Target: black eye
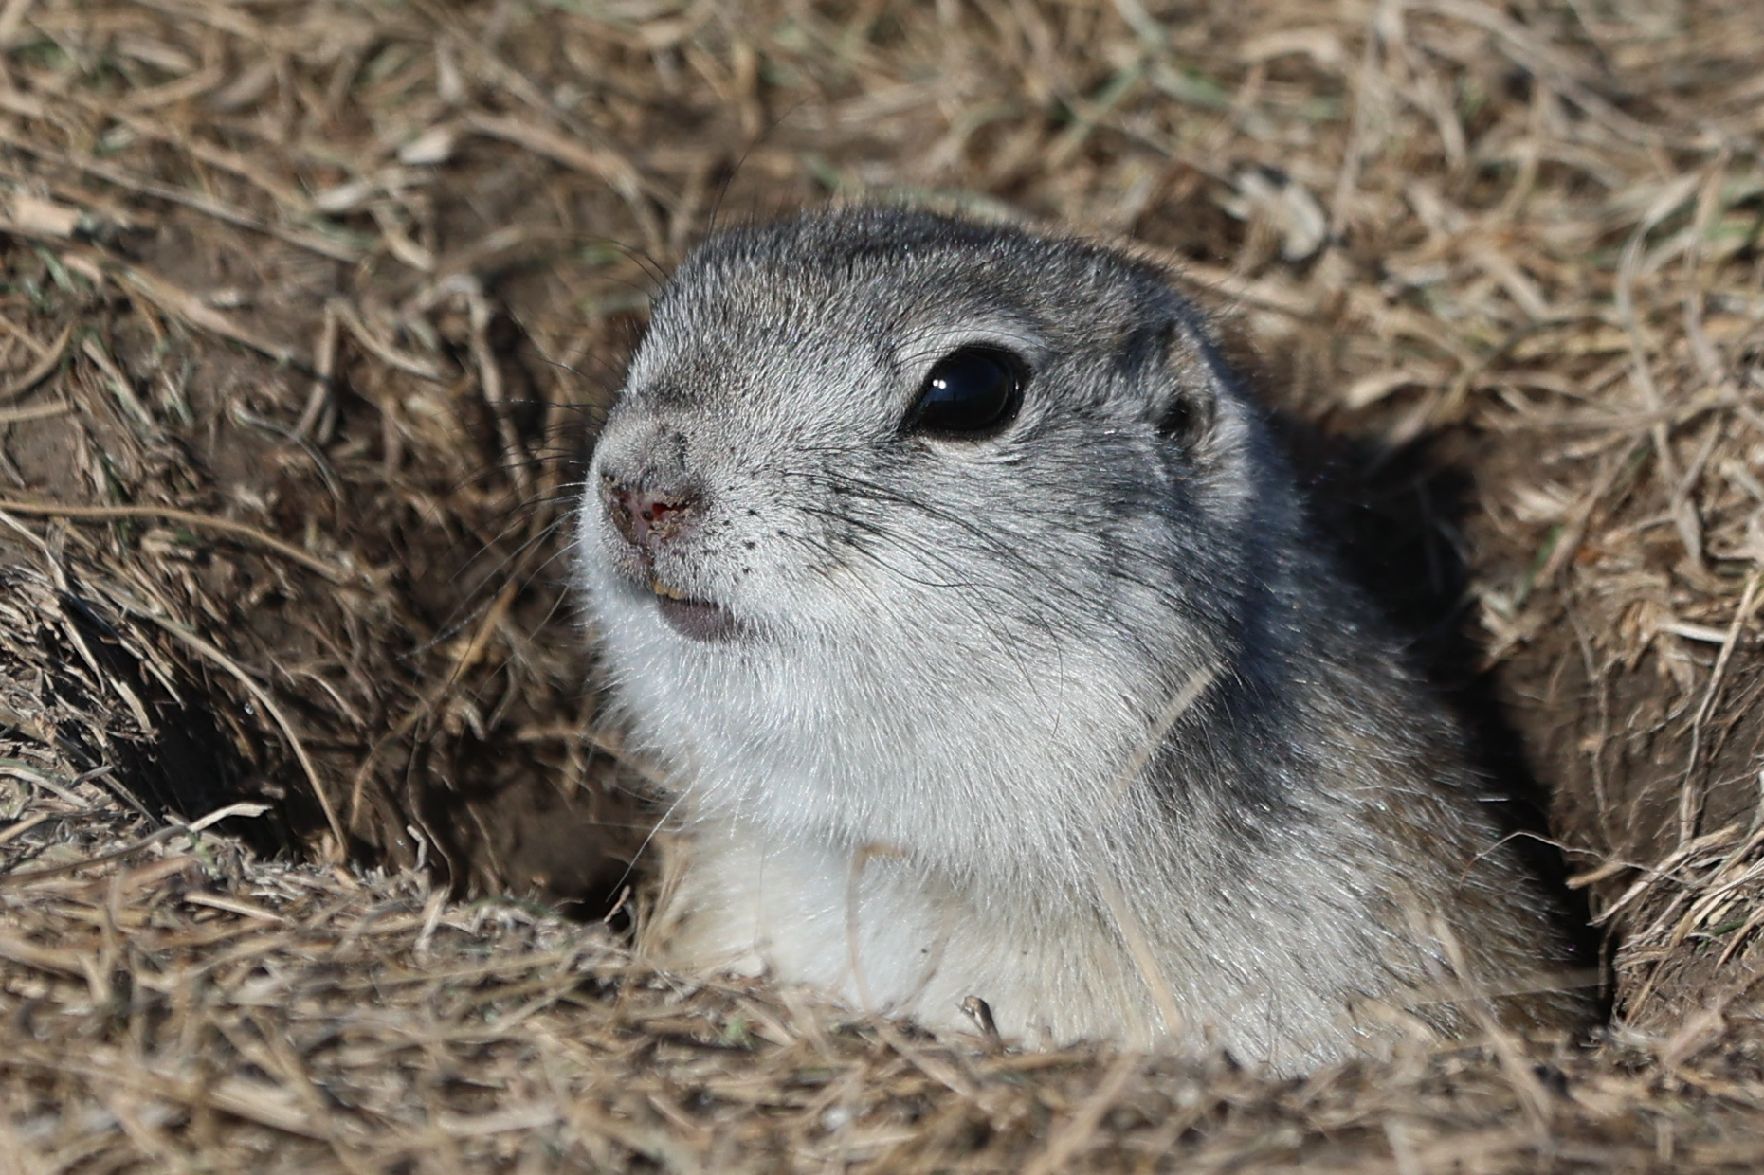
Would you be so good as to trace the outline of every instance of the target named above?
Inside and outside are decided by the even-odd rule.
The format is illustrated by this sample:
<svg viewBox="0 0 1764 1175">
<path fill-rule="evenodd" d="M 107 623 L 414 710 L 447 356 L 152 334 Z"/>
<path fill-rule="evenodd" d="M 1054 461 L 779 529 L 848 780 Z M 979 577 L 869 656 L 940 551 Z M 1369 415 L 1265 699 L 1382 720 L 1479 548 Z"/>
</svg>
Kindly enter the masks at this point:
<svg viewBox="0 0 1764 1175">
<path fill-rule="evenodd" d="M 1017 356 L 1001 349 L 982 346 L 962 347 L 940 360 L 930 371 L 904 424 L 902 430 L 953 439 L 978 439 L 1002 429 L 1014 418 L 1022 402 L 1022 393 L 1029 374 L 1026 364 Z"/>
</svg>

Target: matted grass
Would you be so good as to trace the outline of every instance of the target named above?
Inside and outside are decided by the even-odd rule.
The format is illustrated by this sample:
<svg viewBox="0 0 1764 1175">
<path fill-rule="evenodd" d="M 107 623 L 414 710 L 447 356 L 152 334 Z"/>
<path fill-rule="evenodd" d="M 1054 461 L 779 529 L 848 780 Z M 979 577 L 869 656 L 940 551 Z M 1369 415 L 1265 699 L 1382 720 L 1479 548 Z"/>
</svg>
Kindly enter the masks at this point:
<svg viewBox="0 0 1764 1175">
<path fill-rule="evenodd" d="M 1764 1158 L 1764 1012 L 1756 988 L 1764 900 L 1764 32 L 1755 3 L 1265 2 L 1161 14 L 1141 3 L 750 5 L 16 0 L 0 7 L 0 875 L 0 1167 L 110 1169 L 830 1168 L 927 1169 L 1756 1170 Z M 1473 1041 L 1279 1083 L 1232 1065 L 938 1042 L 758 987 L 655 976 L 630 958 L 614 928 L 645 905 L 639 775 L 600 722 L 558 561 L 571 460 L 616 381 L 655 275 L 711 224 L 865 192 L 981 207 L 1134 238 L 1183 265 L 1260 368 L 1365 579 L 1416 637 L 1417 655 L 1474 722 L 1490 763 L 1553 797 L 1552 832 L 1604 938 L 1614 1018 L 1591 1042 Z"/>
</svg>

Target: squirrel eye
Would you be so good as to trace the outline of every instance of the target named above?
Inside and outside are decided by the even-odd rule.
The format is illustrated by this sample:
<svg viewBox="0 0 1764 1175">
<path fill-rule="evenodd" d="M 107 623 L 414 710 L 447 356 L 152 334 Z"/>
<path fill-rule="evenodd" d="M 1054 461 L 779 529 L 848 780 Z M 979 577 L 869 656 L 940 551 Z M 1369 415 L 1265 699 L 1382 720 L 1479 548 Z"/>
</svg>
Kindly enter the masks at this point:
<svg viewBox="0 0 1764 1175">
<path fill-rule="evenodd" d="M 903 426 L 904 431 L 960 440 L 979 439 L 1005 427 L 1015 416 L 1022 403 L 1022 393 L 1028 379 L 1028 370 L 1022 359 L 1002 349 L 970 345 L 951 352 L 931 369 Z"/>
</svg>

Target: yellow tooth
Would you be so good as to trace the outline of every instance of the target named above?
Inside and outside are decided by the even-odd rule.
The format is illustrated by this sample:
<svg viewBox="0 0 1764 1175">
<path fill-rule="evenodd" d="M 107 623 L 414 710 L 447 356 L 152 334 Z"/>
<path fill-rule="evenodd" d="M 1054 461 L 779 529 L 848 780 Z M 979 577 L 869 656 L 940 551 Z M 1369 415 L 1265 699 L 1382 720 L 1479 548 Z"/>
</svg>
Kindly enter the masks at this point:
<svg viewBox="0 0 1764 1175">
<path fill-rule="evenodd" d="M 665 584 L 658 579 L 652 578 L 649 586 L 653 593 L 668 599 L 678 601 L 684 601 L 688 599 L 686 594 Z"/>
</svg>

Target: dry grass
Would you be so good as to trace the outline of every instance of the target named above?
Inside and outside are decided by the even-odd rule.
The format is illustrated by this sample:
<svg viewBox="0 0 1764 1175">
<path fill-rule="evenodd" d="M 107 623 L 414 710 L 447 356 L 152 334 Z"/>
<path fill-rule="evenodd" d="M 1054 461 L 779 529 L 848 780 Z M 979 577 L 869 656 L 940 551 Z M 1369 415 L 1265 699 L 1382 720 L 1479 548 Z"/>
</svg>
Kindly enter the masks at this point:
<svg viewBox="0 0 1764 1175">
<path fill-rule="evenodd" d="M 0 19 L 0 862 L 0 1166 L 163 1169 L 796 1168 L 961 1169 L 1756 1170 L 1764 1140 L 1764 831 L 1764 31 L 1751 0 L 1261 2 L 1159 22 L 1138 2 L 699 6 L 647 0 L 544 4 L 9 0 Z M 709 225 L 854 191 L 989 205 L 1146 241 L 1205 284 L 1325 456 L 1318 488 L 1370 542 L 1361 555 L 1439 678 L 1556 798 L 1552 826 L 1604 932 L 1616 1000 L 1612 1028 L 1587 1046 L 1489 1040 L 1278 1084 L 1232 1067 L 937 1043 L 739 986 L 686 987 L 636 969 L 597 917 L 619 893 L 641 827 L 614 738 L 598 729 L 556 561 L 569 455 L 606 399 L 654 275 Z M 535 895 L 591 916 L 585 924 L 495 895 Z"/>
</svg>

